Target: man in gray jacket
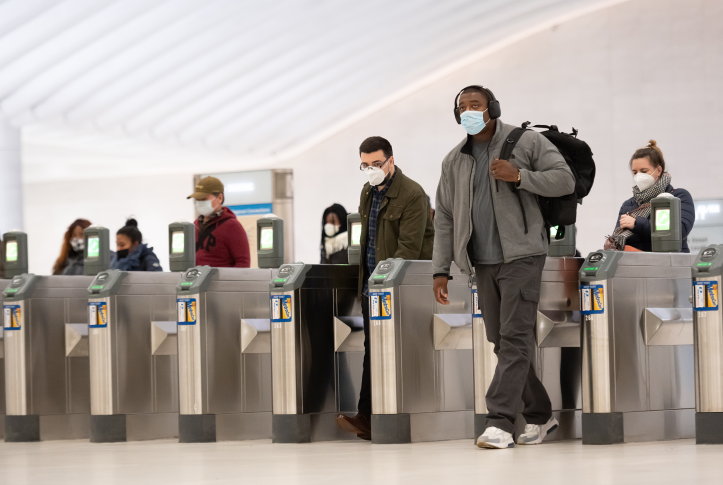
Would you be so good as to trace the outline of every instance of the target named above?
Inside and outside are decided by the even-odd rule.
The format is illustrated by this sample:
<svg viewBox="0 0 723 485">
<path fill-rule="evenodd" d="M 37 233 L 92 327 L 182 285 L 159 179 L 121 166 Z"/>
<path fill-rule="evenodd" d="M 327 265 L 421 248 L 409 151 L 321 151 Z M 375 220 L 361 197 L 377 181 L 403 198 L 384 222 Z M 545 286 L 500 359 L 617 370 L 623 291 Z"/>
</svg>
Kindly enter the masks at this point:
<svg viewBox="0 0 723 485">
<path fill-rule="evenodd" d="M 520 400 L 524 403 L 525 432 L 518 437 L 517 444 L 537 444 L 558 425 L 552 416 L 550 400 L 534 369 L 534 329 L 543 268 L 548 246 L 545 224 L 537 202 L 537 196 L 557 197 L 572 193 L 575 185 L 574 176 L 556 147 L 538 132 L 528 131 L 523 134 L 508 160 L 498 160 L 502 149 L 514 127 L 500 121 L 500 106 L 491 91 L 480 86 L 471 86 L 462 90 L 455 100 L 455 117 L 468 133 L 467 137 L 445 157 L 436 197 L 435 234 L 433 257 L 435 299 L 442 304 L 449 305 L 447 287 L 450 265 L 453 260 L 466 275 L 476 274 L 479 302 L 488 340 L 494 344 L 498 362 L 486 399 L 487 408 L 486 429 L 476 443 L 481 448 L 514 448 L 513 434 Z"/>
</svg>

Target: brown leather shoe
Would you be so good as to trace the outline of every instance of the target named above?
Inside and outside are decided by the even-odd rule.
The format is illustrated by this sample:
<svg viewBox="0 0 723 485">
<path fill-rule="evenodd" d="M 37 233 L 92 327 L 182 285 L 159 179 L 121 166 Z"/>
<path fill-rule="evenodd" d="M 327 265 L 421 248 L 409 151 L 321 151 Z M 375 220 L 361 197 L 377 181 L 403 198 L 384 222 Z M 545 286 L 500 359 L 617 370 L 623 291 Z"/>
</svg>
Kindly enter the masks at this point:
<svg viewBox="0 0 723 485">
<path fill-rule="evenodd" d="M 355 433 L 360 439 L 371 440 L 371 422 L 369 417 L 359 414 L 355 415 L 357 416 L 351 417 L 343 415 L 338 415 L 336 422 L 340 429 L 347 432 Z"/>
</svg>

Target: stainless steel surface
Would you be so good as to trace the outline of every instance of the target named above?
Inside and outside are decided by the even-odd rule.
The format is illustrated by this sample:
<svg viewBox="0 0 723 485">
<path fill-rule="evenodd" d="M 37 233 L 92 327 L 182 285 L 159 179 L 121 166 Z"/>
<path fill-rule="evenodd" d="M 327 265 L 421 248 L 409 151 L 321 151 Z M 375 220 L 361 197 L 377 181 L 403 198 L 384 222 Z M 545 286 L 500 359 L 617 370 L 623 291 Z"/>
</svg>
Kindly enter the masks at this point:
<svg viewBox="0 0 723 485">
<path fill-rule="evenodd" d="M 434 314 L 434 320 L 433 329 L 435 350 L 472 350 L 472 314 Z"/>
<path fill-rule="evenodd" d="M 542 348 L 551 347 L 580 347 L 581 343 L 581 328 L 579 312 L 557 311 L 537 311 L 537 318 L 536 335 L 538 347 Z"/>
<path fill-rule="evenodd" d="M 205 295 L 192 297 L 196 307 L 196 325 L 178 325 L 177 341 L 178 345 L 179 381 L 179 412 L 184 415 L 197 414 L 203 414 L 208 411 L 204 408 L 202 377 L 201 325 L 204 320 L 204 315 L 201 309 L 205 307 Z"/>
<path fill-rule="evenodd" d="M 695 408 L 697 412 L 723 412 L 723 312 L 719 303 L 719 309 L 715 311 L 696 311 L 694 339 L 695 339 L 695 364 L 696 396 Z M 716 281 L 720 290 L 721 286 L 721 276 L 698 278 L 696 280 Z"/>
<path fill-rule="evenodd" d="M 291 298 L 292 317 L 291 322 L 273 322 L 271 329 L 271 344 L 273 399 L 273 414 L 295 414 L 300 410 L 302 396 L 297 390 L 300 386 L 300 376 L 297 372 L 300 351 L 297 336 L 299 320 L 296 291 L 280 294 Z"/>
<path fill-rule="evenodd" d="M 336 352 L 364 352 L 363 316 L 348 316 L 344 317 L 334 316 L 334 344 Z"/>
<path fill-rule="evenodd" d="M 65 325 L 65 353 L 66 357 L 89 357 L 89 331 L 87 323 L 77 324 L 70 323 Z"/>
<path fill-rule="evenodd" d="M 28 390 L 30 385 L 28 371 L 26 336 L 28 329 L 26 310 L 27 306 L 25 300 L 16 302 L 4 302 L 4 342 L 6 415 L 29 415 Z M 19 329 L 8 330 L 12 316 L 9 312 L 14 311 L 15 306 L 19 307 L 20 316 L 16 319 L 21 323 Z"/>
<path fill-rule="evenodd" d="M 646 308 L 644 316 L 644 332 L 646 345 L 653 346 L 684 345 L 693 345 L 693 312 L 692 308 Z"/>
<path fill-rule="evenodd" d="M 475 414 L 488 414 L 488 409 L 486 406 L 486 394 L 492 381 L 497 363 L 497 357 L 494 351 L 494 344 L 488 341 L 484 321 L 482 317 L 475 317 L 473 320 L 473 345 L 474 349 L 473 354 L 474 376 L 474 408 Z"/>
<path fill-rule="evenodd" d="M 114 377 L 115 359 L 115 349 L 112 340 L 111 330 L 115 328 L 116 322 L 116 297 L 89 299 L 89 303 L 105 303 L 107 307 L 107 328 L 89 328 L 90 387 L 91 415 L 109 415 L 118 414 L 117 396 L 117 381 Z"/>
<path fill-rule="evenodd" d="M 178 351 L 177 336 L 177 321 L 155 321 L 151 323 L 151 351 L 152 355 L 177 355 Z"/>
<path fill-rule="evenodd" d="M 372 414 L 395 414 L 399 413 L 401 395 L 398 388 L 397 374 L 401 363 L 398 359 L 396 331 L 398 316 L 401 310 L 399 302 L 398 289 L 390 290 L 391 298 L 392 317 L 387 320 L 370 320 L 370 355 L 371 378 L 373 388 L 372 397 Z"/>
<path fill-rule="evenodd" d="M 241 352 L 251 354 L 251 353 L 270 354 L 271 350 L 271 324 L 270 319 L 245 319 L 241 318 Z"/>
</svg>

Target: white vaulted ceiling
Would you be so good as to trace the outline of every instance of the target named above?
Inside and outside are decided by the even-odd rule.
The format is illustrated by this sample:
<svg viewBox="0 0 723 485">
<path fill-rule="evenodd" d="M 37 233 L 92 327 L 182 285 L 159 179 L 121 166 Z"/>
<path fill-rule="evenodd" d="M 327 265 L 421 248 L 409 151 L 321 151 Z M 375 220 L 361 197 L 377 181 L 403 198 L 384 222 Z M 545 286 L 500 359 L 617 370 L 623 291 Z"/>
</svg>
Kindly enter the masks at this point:
<svg viewBox="0 0 723 485">
<path fill-rule="evenodd" d="M 231 164 L 237 169 L 277 163 L 314 145 L 365 116 L 483 55 L 486 51 L 561 20 L 616 2 L 597 0 L 265 0 L 0 0 L 0 113 L 22 129 L 25 143 L 34 147 L 25 180 L 41 180 L 45 177 L 77 176 L 74 169 L 110 176 L 128 166 L 114 168 L 113 157 L 137 157 L 134 173 L 188 170 L 188 164 L 201 159 Z M 45 156 L 47 148 L 80 150 L 107 154 L 111 158 Z"/>
</svg>

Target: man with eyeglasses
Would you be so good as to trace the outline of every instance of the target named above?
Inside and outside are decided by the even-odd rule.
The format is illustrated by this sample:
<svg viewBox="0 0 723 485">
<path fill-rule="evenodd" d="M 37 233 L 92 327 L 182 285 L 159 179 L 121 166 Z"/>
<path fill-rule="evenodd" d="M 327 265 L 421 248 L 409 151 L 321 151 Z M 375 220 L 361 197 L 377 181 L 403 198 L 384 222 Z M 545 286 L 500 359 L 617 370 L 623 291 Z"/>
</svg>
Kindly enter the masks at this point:
<svg viewBox="0 0 723 485">
<path fill-rule="evenodd" d="M 365 139 L 359 149 L 361 159 L 360 170 L 369 178 L 361 192 L 359 211 L 362 220 L 361 251 L 358 292 L 362 302 L 362 311 L 364 322 L 365 350 L 358 413 L 354 418 L 339 414 L 336 422 L 342 430 L 356 434 L 360 439 L 371 440 L 371 387 L 369 339 L 369 302 L 367 281 L 378 262 L 391 258 L 402 258 L 408 260 L 431 260 L 433 251 L 434 230 L 428 197 L 420 185 L 403 174 L 401 169 L 395 165 L 391 143 L 384 138 L 376 136 Z"/>
</svg>

